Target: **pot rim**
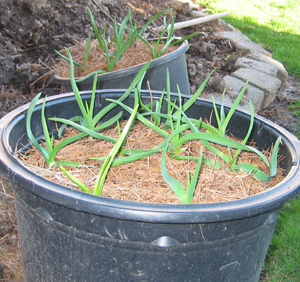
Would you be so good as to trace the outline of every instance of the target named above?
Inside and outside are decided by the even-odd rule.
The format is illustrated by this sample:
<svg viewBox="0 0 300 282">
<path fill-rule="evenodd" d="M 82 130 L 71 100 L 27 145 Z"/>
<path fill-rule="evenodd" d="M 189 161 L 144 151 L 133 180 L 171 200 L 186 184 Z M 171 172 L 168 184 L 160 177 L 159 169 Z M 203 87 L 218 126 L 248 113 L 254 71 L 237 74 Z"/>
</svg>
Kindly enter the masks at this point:
<svg viewBox="0 0 300 282">
<path fill-rule="evenodd" d="M 166 61 L 170 61 L 178 57 L 182 54 L 183 54 L 189 49 L 189 45 L 187 40 L 185 40 L 177 49 L 171 52 L 153 60 L 148 68 L 148 72 L 151 69 L 163 64 Z M 126 72 L 133 73 L 138 72 L 146 63 L 147 62 L 144 63 L 135 65 L 131 67 L 123 69 L 105 73 L 97 75 L 98 81 L 102 81 L 108 79 L 114 79 L 118 77 L 123 76 Z M 71 78 L 64 78 L 55 73 L 53 77 L 56 81 L 66 82 L 71 80 L 69 79 Z M 76 77 L 76 80 L 82 79 L 85 77 Z M 92 77 L 88 78 L 89 79 L 93 79 L 93 75 Z M 178 39 L 182 39 L 180 38 L 175 38 Z"/>
<path fill-rule="evenodd" d="M 114 199 L 97 196 L 69 188 L 52 182 L 32 172 L 13 156 L 8 140 L 9 133 L 15 122 L 24 117 L 30 104 L 26 104 L 16 109 L 9 113 L 0 120 L 0 168 L 7 173 L 9 178 L 28 191 L 57 204 L 62 205 L 74 210 L 90 213 L 106 217 L 145 222 L 174 223 L 203 223 L 225 221 L 247 218 L 279 209 L 287 202 L 296 196 L 299 192 L 300 185 L 297 175 L 299 173 L 300 153 L 300 141 L 292 134 L 285 129 L 270 121 L 256 114 L 255 119 L 271 127 L 274 132 L 283 136 L 283 142 L 288 146 L 293 160 L 291 169 L 283 181 L 272 188 L 258 194 L 238 200 L 218 203 L 194 204 L 189 205 L 185 204 L 170 204 L 144 203 Z M 73 93 L 66 93 L 46 98 L 48 102 L 66 98 L 74 97 Z M 126 90 L 112 89 L 110 90 L 96 90 L 99 94 L 120 93 Z M 250 113 L 243 110 L 236 109 L 236 111 L 247 115 Z M 210 100 L 199 98 L 204 103 L 211 103 Z M 90 94 L 92 91 L 81 91 L 80 94 Z M 152 91 L 152 94 L 161 93 L 161 91 Z M 44 101 L 41 99 L 37 103 L 38 106 Z M 190 97 L 182 94 L 183 98 Z M 142 92 L 149 93 L 147 90 Z M 178 94 L 172 93 L 173 96 Z"/>
</svg>

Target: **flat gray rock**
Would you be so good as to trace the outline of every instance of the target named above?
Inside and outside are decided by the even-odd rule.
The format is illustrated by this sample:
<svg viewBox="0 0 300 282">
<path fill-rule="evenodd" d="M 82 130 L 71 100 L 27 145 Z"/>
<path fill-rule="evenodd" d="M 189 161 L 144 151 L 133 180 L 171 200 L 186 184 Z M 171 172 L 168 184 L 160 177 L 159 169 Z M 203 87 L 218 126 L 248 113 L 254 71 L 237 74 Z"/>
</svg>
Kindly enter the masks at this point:
<svg viewBox="0 0 300 282">
<path fill-rule="evenodd" d="M 216 35 L 227 39 L 231 41 L 235 45 L 236 51 L 242 53 L 240 54 L 245 55 L 248 53 L 252 50 L 254 50 L 263 54 L 270 57 L 273 56 L 269 52 L 259 45 L 250 40 L 247 36 L 238 31 L 219 31 L 221 32 L 216 32 Z"/>
<path fill-rule="evenodd" d="M 242 101 L 241 100 L 242 106 L 246 106 L 246 104 L 249 104 L 248 102 L 250 99 L 252 103 L 254 108 L 254 112 L 258 112 L 261 108 L 264 98 L 264 92 L 256 87 L 252 86 L 253 85 L 248 84 L 246 89 L 244 93 L 244 97 Z M 227 94 L 233 98 L 233 102 L 245 85 L 245 81 L 240 80 L 240 79 L 228 75 L 224 77 L 223 78 L 221 83 L 224 90 L 225 88 L 226 90 L 226 94 Z M 248 105 L 248 110 L 250 110 L 250 106 Z M 244 103 L 246 99 L 247 103 Z"/>
<path fill-rule="evenodd" d="M 237 78 L 246 82 L 247 81 L 249 80 L 249 84 L 250 84 L 255 87 L 258 88 L 264 92 L 264 100 L 263 100 L 261 108 L 263 109 L 273 101 L 274 101 L 276 95 L 281 85 L 281 80 L 275 77 L 269 75 L 263 72 L 247 68 L 241 68 L 231 74 L 232 76 Z"/>
<path fill-rule="evenodd" d="M 276 60 L 259 52 L 257 52 L 254 50 L 253 50 L 247 54 L 246 57 L 249 58 L 259 61 L 264 62 L 271 64 L 276 67 L 277 67 L 278 70 L 277 75 L 277 79 L 278 77 L 281 81 L 281 87 L 283 87 L 286 82 L 288 77 L 288 73 L 285 69 L 284 65 Z"/>
<path fill-rule="evenodd" d="M 210 100 L 212 100 L 211 96 L 212 97 L 213 96 L 215 102 L 220 103 L 222 102 L 222 94 L 218 92 L 212 92 L 212 93 L 205 95 L 203 98 Z M 244 99 L 244 100 L 240 101 L 242 102 L 238 105 L 237 109 L 239 109 L 250 114 L 250 109 L 249 100 Z M 235 100 L 235 98 L 230 96 L 231 95 L 225 95 L 224 98 L 224 105 L 230 107 L 232 106 Z"/>
<path fill-rule="evenodd" d="M 256 60 L 249 58 L 241 57 L 236 61 L 235 65 L 237 69 L 240 68 L 248 68 L 260 71 L 272 76 L 277 77 L 278 68 L 273 64 L 261 61 Z"/>
</svg>

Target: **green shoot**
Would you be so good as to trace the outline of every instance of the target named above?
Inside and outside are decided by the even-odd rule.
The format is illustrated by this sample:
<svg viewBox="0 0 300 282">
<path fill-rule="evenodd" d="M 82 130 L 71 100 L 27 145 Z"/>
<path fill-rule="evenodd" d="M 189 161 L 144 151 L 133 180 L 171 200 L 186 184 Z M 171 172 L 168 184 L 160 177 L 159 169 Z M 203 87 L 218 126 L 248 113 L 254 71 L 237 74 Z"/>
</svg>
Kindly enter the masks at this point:
<svg viewBox="0 0 300 282">
<path fill-rule="evenodd" d="M 65 56 L 58 51 L 56 50 L 54 50 L 55 53 L 62 58 L 70 63 L 71 63 L 68 57 Z M 79 67 L 83 70 L 85 69 L 84 66 L 78 63 L 73 61 L 73 64 Z"/>
<path fill-rule="evenodd" d="M 94 78 L 91 100 L 90 103 L 84 103 L 81 96 L 75 80 L 74 72 L 74 68 L 72 62 L 72 57 L 68 49 L 66 49 L 70 62 L 70 76 L 72 88 L 78 105 L 81 112 L 82 116 L 78 116 L 74 117 L 69 120 L 62 119 L 56 118 L 52 118 L 52 120 L 66 124 L 74 127 L 86 133 L 87 134 L 96 138 L 108 138 L 108 140 L 114 143 L 117 141 L 112 138 L 105 137 L 101 134 L 96 132 L 97 129 L 96 126 L 103 116 L 104 116 L 112 109 L 117 105 L 111 104 L 101 110 L 97 115 L 93 117 L 95 96 L 96 94 L 97 79 L 96 74 Z M 136 76 L 127 90 L 124 94 L 119 100 L 122 101 L 128 97 L 132 90 L 143 78 L 147 69 L 151 62 L 147 62 L 141 69 Z M 79 121 L 81 124 L 77 124 L 73 121 Z"/>
<path fill-rule="evenodd" d="M 240 169 L 250 174 L 262 182 L 267 182 L 271 180 L 277 173 L 277 162 L 279 147 L 281 141 L 281 137 L 278 137 L 273 148 L 270 164 L 270 173 L 269 175 L 263 172 L 253 165 L 252 164 L 244 163 L 235 166 L 234 169 L 236 170 Z"/>
<path fill-rule="evenodd" d="M 85 185 L 85 184 L 75 177 L 63 167 L 61 165 L 60 167 L 61 171 L 68 177 L 69 177 L 69 179 L 79 187 L 85 192 L 87 193 L 91 193 L 91 192 Z"/>
<path fill-rule="evenodd" d="M 254 120 L 254 112 L 253 105 L 250 99 L 249 102 L 251 111 L 250 122 L 249 126 L 248 131 L 245 137 L 241 143 L 244 144 L 246 144 L 247 143 L 253 128 Z M 231 165 L 233 167 L 235 167 L 239 154 L 240 154 L 241 150 L 238 150 L 233 158 L 233 161 Z M 277 170 L 277 166 L 276 164 L 276 168 Z"/>
<path fill-rule="evenodd" d="M 197 32 L 193 33 L 177 40 L 171 43 L 171 46 L 178 45 L 187 40 L 191 38 L 199 35 L 203 35 L 203 36 L 207 37 L 207 34 L 203 32 Z"/>
<path fill-rule="evenodd" d="M 93 30 L 89 35 L 84 55 L 84 62 L 82 63 L 75 62 L 70 59 L 70 55 L 66 56 L 56 50 L 54 50 L 57 55 L 71 64 L 79 67 L 82 71 L 86 71 L 88 68 L 88 61 L 90 48 L 93 32 L 94 32 L 98 41 L 100 50 L 102 50 L 107 60 L 107 70 L 97 70 L 90 73 L 82 78 L 78 78 L 75 82 L 80 82 L 88 78 L 97 74 L 101 74 L 112 71 L 116 63 L 133 42 L 138 39 L 142 40 L 150 49 L 153 57 L 155 59 L 163 55 L 169 46 L 179 44 L 192 37 L 201 34 L 206 34 L 199 32 L 197 32 L 175 41 L 174 28 L 174 19 L 170 7 L 167 8 L 171 18 L 171 24 L 168 25 L 165 21 L 165 27 L 159 35 L 157 40 L 152 39 L 148 41 L 143 34 L 149 25 L 153 23 L 156 19 L 167 11 L 162 11 L 154 16 L 143 26 L 138 33 L 136 23 L 133 25 L 131 17 L 133 13 L 130 8 L 128 14 L 123 20 L 121 24 L 118 24 L 115 16 L 113 23 L 114 34 L 111 39 L 106 40 L 106 35 L 107 27 L 105 23 L 102 35 L 99 31 L 92 13 L 88 7 L 87 10 Z M 117 51 L 111 54 L 109 46 L 113 44 L 117 46 Z M 155 42 L 155 47 L 152 47 L 151 42 Z M 159 50 L 161 43 L 164 46 Z M 125 38 L 125 32 L 129 32 Z M 130 27 L 125 26 L 129 23 Z M 164 35 L 167 31 L 167 36 Z"/>
<path fill-rule="evenodd" d="M 113 25 L 114 29 L 114 40 L 117 47 L 117 51 L 112 60 L 111 59 L 112 54 L 109 51 L 108 45 L 105 40 L 103 41 L 105 54 L 106 54 L 107 61 L 108 71 L 112 71 L 113 68 L 116 63 L 123 54 L 129 47 L 135 39 L 137 32 L 136 27 L 135 25 L 134 30 L 128 29 L 126 28 L 126 24 L 131 20 L 131 16 L 133 12 L 129 8 L 129 12 L 120 25 L 117 24 L 116 17 L 114 17 L 114 21 Z M 125 30 L 129 30 L 130 31 L 127 37 L 125 38 L 124 39 Z"/>
<path fill-rule="evenodd" d="M 93 193 L 96 195 L 101 195 L 102 189 L 107 175 L 110 168 L 115 157 L 118 153 L 122 145 L 125 141 L 128 134 L 132 126 L 135 119 L 135 116 L 137 112 L 139 105 L 137 105 L 133 110 L 133 111 L 126 125 L 123 130 L 121 135 L 111 151 L 104 162 L 100 169 L 100 171 L 96 181 L 95 184 Z"/>
<path fill-rule="evenodd" d="M 88 104 L 85 106 L 82 99 L 78 88 L 76 84 L 74 72 L 73 60 L 71 55 L 68 49 L 66 47 L 65 50 L 67 52 L 70 62 L 70 77 L 71 83 L 75 98 L 82 114 L 83 120 L 82 118 L 81 124 L 89 129 L 93 129 L 92 122 L 92 117 L 91 119 L 93 105 L 91 103 L 89 108 Z M 92 96 L 96 96 L 95 95 L 96 82 L 96 75 L 94 80 L 93 87 L 93 92 Z M 91 98 L 94 99 L 93 97 Z"/>
<path fill-rule="evenodd" d="M 197 133 L 192 133 L 182 136 L 182 137 L 178 143 L 178 145 L 180 145 L 192 140 L 200 140 L 203 144 L 203 140 L 206 141 L 215 143 L 223 146 L 228 147 L 235 149 L 239 149 L 252 152 L 257 154 L 265 162 L 267 166 L 269 166 L 269 162 L 265 155 L 257 149 L 253 147 L 246 145 L 245 145 L 234 140 L 230 139 L 226 137 L 220 136 L 205 132 L 199 132 Z M 228 163 L 230 161 L 229 157 L 224 157 L 223 155 L 223 160 Z M 207 148 L 211 150 L 211 147 Z"/>
<path fill-rule="evenodd" d="M 193 175 L 192 180 L 190 180 L 190 176 L 188 171 L 187 189 L 185 189 L 181 183 L 176 179 L 169 175 L 166 165 L 166 154 L 168 150 L 168 146 L 166 146 L 162 154 L 161 163 L 161 169 L 162 175 L 167 184 L 169 185 L 178 197 L 183 204 L 192 204 L 192 201 L 197 182 L 198 176 L 200 171 L 202 160 L 202 148 L 201 150 L 197 165 L 195 171 Z"/>
<path fill-rule="evenodd" d="M 134 88 L 139 82 L 140 81 L 144 79 L 145 73 L 151 63 L 151 61 L 149 61 L 143 66 L 133 80 L 128 88 L 125 92 L 117 101 L 121 102 L 125 100 L 131 93 Z M 92 125 L 95 126 L 101 119 L 104 116 L 108 113 L 115 107 L 117 106 L 116 104 L 112 103 L 110 104 L 104 108 L 94 117 Z"/>
<path fill-rule="evenodd" d="M 114 17 L 114 21 L 113 25 L 114 29 L 114 38 L 116 43 L 117 49 L 117 53 L 121 52 L 121 49 L 122 51 L 124 45 L 126 45 L 126 42 L 132 39 L 131 38 L 132 36 L 134 40 L 134 35 L 133 37 L 134 31 L 130 33 L 126 39 L 124 41 L 124 38 L 126 26 L 128 22 L 131 18 L 133 12 L 129 7 L 129 12 L 122 22 L 119 28 L 116 20 L 116 17 Z"/>
<path fill-rule="evenodd" d="M 148 124 L 148 120 L 144 118 L 138 113 L 137 112 L 136 118 L 143 122 L 147 122 L 146 126 L 148 126 L 159 133 L 166 138 L 160 145 L 149 150 L 140 150 L 132 149 L 128 150 L 128 149 L 121 152 L 124 155 L 128 155 L 128 157 L 124 157 L 118 158 L 113 161 L 112 166 L 116 166 L 122 164 L 129 163 L 151 155 L 151 154 L 158 153 L 162 152 L 162 151 L 168 143 L 172 142 L 173 137 L 177 135 L 181 132 L 190 128 L 189 127 L 188 125 L 183 125 L 178 128 L 175 130 L 170 134 L 169 134 L 165 131 L 164 130 L 160 131 L 161 129 L 155 126 L 150 122 Z M 132 114 L 132 109 L 126 106 L 118 101 L 111 100 L 111 102 L 115 102 L 121 106 L 125 109 Z M 98 158 L 92 158 L 90 159 L 103 160 L 107 157 L 102 157 Z"/>
<path fill-rule="evenodd" d="M 168 9 L 171 19 L 171 23 L 169 26 L 165 21 L 165 27 L 167 28 L 168 32 L 168 40 L 170 40 L 173 36 L 174 38 L 174 18 L 171 10 L 169 6 Z"/>
<path fill-rule="evenodd" d="M 41 93 L 37 95 L 32 101 L 28 110 L 26 120 L 26 128 L 28 137 L 34 147 L 36 147 L 42 154 L 45 160 L 49 166 L 56 164 L 55 159 L 56 155 L 63 147 L 80 139 L 88 135 L 98 138 L 107 140 L 116 143 L 117 141 L 109 136 L 105 136 L 97 132 L 109 126 L 118 120 L 122 116 L 122 112 L 98 126 L 96 126 L 101 119 L 111 110 L 117 105 L 115 104 L 111 104 L 102 109 L 94 118 L 93 116 L 96 87 L 96 79 L 94 79 L 91 101 L 88 106 L 88 103 L 84 104 L 75 81 L 73 64 L 70 64 L 71 74 L 72 72 L 71 80 L 75 98 L 84 117 L 75 117 L 69 120 L 57 118 L 52 118 L 49 120 L 60 122 L 74 127 L 82 131 L 82 132 L 63 141 L 53 148 L 53 137 L 50 137 L 46 122 L 44 115 L 45 100 L 42 107 L 42 124 L 47 147 L 47 149 L 42 146 L 39 143 L 32 133 L 31 124 L 32 115 L 37 101 L 40 97 Z M 142 67 L 123 96 L 119 97 L 119 101 L 123 101 L 128 97 L 132 90 L 143 78 L 147 69 L 152 61 L 150 61 Z M 63 161 L 64 165 L 78 166 L 78 163 Z M 71 120 L 80 121 L 80 125 Z M 71 61 L 73 60 L 69 52 L 68 53 Z M 59 134 L 61 136 L 63 127 L 62 127 Z"/>
<path fill-rule="evenodd" d="M 113 68 L 116 63 L 123 54 L 128 48 L 133 41 L 135 37 L 136 33 L 136 31 L 134 31 L 132 35 L 131 34 L 128 40 L 127 40 L 125 44 L 120 46 L 120 49 L 118 49 L 118 52 L 117 52 L 112 60 L 110 59 L 111 57 L 108 47 L 107 43 L 105 41 L 105 52 L 107 60 L 108 70 L 108 71 L 112 71 Z"/>
<path fill-rule="evenodd" d="M 93 192 L 94 195 L 101 195 L 103 187 L 105 180 L 115 158 L 126 139 L 129 132 L 135 119 L 135 116 L 137 112 L 139 105 L 137 105 L 134 109 L 123 130 L 122 133 L 115 144 L 111 151 L 107 156 L 103 164 L 100 169 L 99 173 L 95 182 Z M 61 169 L 66 176 L 77 185 L 84 191 L 90 193 L 89 189 L 78 179 L 70 173 L 65 169 L 61 167 Z"/>
<path fill-rule="evenodd" d="M 88 66 L 88 59 L 89 55 L 90 45 L 92 38 L 93 33 L 91 32 L 89 35 L 88 39 L 84 56 L 84 65 L 82 65 L 79 63 L 73 61 L 72 63 L 77 66 L 81 68 L 83 70 L 81 71 L 86 71 Z M 55 53 L 62 58 L 70 63 L 71 63 L 70 59 L 59 52 L 60 51 L 54 50 Z M 89 77 L 91 75 L 90 73 Z"/>
<path fill-rule="evenodd" d="M 90 45 L 93 33 L 91 32 L 88 38 L 86 49 L 84 59 L 84 70 L 88 69 L 87 68 L 87 65 L 89 54 Z"/>
<path fill-rule="evenodd" d="M 106 25 L 105 23 L 104 28 L 103 35 L 101 35 L 98 29 L 93 16 L 89 8 L 87 8 L 88 13 L 90 17 L 91 23 L 97 39 L 99 44 L 100 49 L 103 50 L 104 50 L 104 46 L 106 30 Z"/>
<path fill-rule="evenodd" d="M 188 183 L 187 187 L 188 191 L 188 203 L 192 205 L 194 193 L 196 188 L 197 182 L 201 167 L 203 156 L 203 148 L 201 147 L 200 155 L 198 161 L 197 165 L 196 167 L 192 178 L 190 182 L 189 180 L 190 178 L 188 172 Z"/>
<path fill-rule="evenodd" d="M 143 35 L 143 33 L 150 24 L 156 19 L 167 11 L 163 11 L 157 14 L 148 21 L 143 27 L 136 35 L 136 37 L 143 41 L 148 47 L 150 50 L 154 59 L 158 58 L 163 55 L 169 46 L 173 45 L 177 45 L 193 37 L 201 34 L 207 36 L 205 33 L 201 32 L 196 32 L 185 37 L 177 40 L 175 40 L 176 38 L 174 34 L 174 18 L 172 14 L 172 12 L 168 6 L 168 11 L 170 15 L 171 19 L 171 23 L 167 25 L 165 18 L 164 19 L 165 22 L 163 30 L 159 34 L 157 39 L 154 39 L 150 40 Z M 163 48 L 159 51 L 159 45 L 164 44 Z M 153 47 L 151 43 L 155 42 L 155 47 Z M 165 35 L 166 31 L 168 33 L 166 37 Z M 131 31 L 133 31 L 132 28 Z"/>
<path fill-rule="evenodd" d="M 219 134 L 222 136 L 225 136 L 227 127 L 233 115 L 243 96 L 248 84 L 248 82 L 247 82 L 235 100 L 228 113 L 226 117 L 225 115 L 224 106 L 224 99 L 225 91 L 224 89 L 222 100 L 220 111 L 220 116 L 219 114 L 213 97 L 212 96 L 212 100 L 214 108 L 214 112 L 216 117 L 219 130 Z"/>
<path fill-rule="evenodd" d="M 167 27 L 165 27 L 163 31 L 160 34 L 158 38 L 159 39 L 149 41 L 141 35 L 137 33 L 136 36 L 146 44 L 150 50 L 154 59 L 158 58 L 163 55 L 163 54 L 166 50 L 171 44 L 175 38 L 175 36 L 174 36 L 166 41 L 167 42 L 164 42 L 165 38 L 164 39 L 164 34 L 167 30 Z M 159 51 L 159 46 L 164 43 L 164 47 Z M 155 42 L 155 47 L 152 47 L 152 43 Z"/>
<path fill-rule="evenodd" d="M 43 131 L 46 144 L 46 149 L 41 145 L 34 136 L 32 132 L 31 126 L 31 122 L 33 111 L 37 102 L 41 95 L 41 93 L 38 93 L 31 102 L 27 112 L 26 121 L 26 131 L 29 139 L 32 145 L 41 152 L 45 160 L 49 166 L 56 165 L 55 163 L 60 163 L 67 166 L 78 166 L 79 164 L 74 162 L 60 161 L 62 162 L 55 162 L 55 158 L 60 149 L 71 143 L 83 137 L 78 135 L 78 138 L 73 137 L 72 139 L 68 138 L 64 142 L 53 148 L 54 142 L 54 137 L 50 136 L 45 116 L 45 112 L 46 96 L 44 99 L 42 106 L 41 114 L 42 124 Z"/>
<path fill-rule="evenodd" d="M 148 26 L 149 26 L 160 16 L 166 12 L 168 11 L 165 10 L 163 11 L 162 11 L 152 17 L 142 28 L 139 32 L 138 35 L 142 36 L 142 35 Z"/>
<path fill-rule="evenodd" d="M 37 148 L 42 154 L 47 163 L 49 164 L 49 152 L 44 147 L 40 145 L 36 138 L 34 136 L 32 132 L 31 125 L 31 120 L 34 108 L 38 99 L 40 98 L 41 94 L 42 93 L 40 93 L 36 95 L 33 100 L 32 100 L 27 113 L 26 120 L 26 129 L 28 137 L 33 146 Z M 51 144 L 47 144 L 47 148 L 50 148 L 48 147 L 52 145 Z M 44 135 L 46 135 L 48 131 L 48 129 L 46 133 L 44 130 Z M 43 131 L 45 127 L 43 123 Z M 49 140 L 49 138 L 46 138 L 46 140 Z M 44 120 L 43 118 L 43 120 L 42 123 Z"/>
<path fill-rule="evenodd" d="M 169 174 L 167 170 L 166 163 L 166 155 L 168 148 L 167 146 L 166 146 L 163 152 L 161 160 L 161 169 L 162 175 L 167 184 L 169 185 L 178 197 L 183 204 L 188 204 L 188 197 L 187 193 L 185 189 L 179 181 L 171 176 Z"/>
</svg>

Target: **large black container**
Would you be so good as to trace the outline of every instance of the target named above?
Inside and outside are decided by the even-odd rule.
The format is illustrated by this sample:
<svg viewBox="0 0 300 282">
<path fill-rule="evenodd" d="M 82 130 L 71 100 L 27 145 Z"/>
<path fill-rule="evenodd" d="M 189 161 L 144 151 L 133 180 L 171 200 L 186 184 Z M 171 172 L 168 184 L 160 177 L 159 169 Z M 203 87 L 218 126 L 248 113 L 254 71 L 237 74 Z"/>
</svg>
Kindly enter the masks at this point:
<svg viewBox="0 0 300 282">
<path fill-rule="evenodd" d="M 4 116 L 0 123 L 1 142 L 0 147 L 0 167 L 14 184 L 18 224 L 25 276 L 27 282 L 108 281 L 159 281 L 248 282 L 258 281 L 279 212 L 283 205 L 299 193 L 299 161 L 300 143 L 298 139 L 284 129 L 256 115 L 252 138 L 260 149 L 267 149 L 279 136 L 283 136 L 279 154 L 284 156 L 280 165 L 286 169 L 287 175 L 283 181 L 268 191 L 240 200 L 220 203 L 185 205 L 153 204 L 121 201 L 88 194 L 55 184 L 28 170 L 13 156 L 13 152 L 28 143 L 25 127 L 25 117 L 28 104 Z M 46 113 L 47 117 L 59 117 L 70 118 L 80 113 L 72 93 L 48 98 Z M 229 125 L 229 132 L 238 137 L 243 137 L 246 133 L 249 122 L 249 114 L 237 111 Z M 212 104 L 206 100 L 199 100 L 188 110 L 188 115 L 195 118 L 211 116 Z M 96 111 L 106 104 L 105 98 L 118 98 L 122 91 L 101 91 L 97 92 Z M 40 121 L 41 100 L 33 113 L 33 127 L 35 136 L 42 136 Z M 133 105 L 132 95 L 126 100 L 126 104 Z M 90 92 L 83 92 L 82 97 L 90 99 Z M 55 124 L 49 123 L 50 129 L 55 130 Z M 114 114 L 120 109 L 115 108 Z"/>
<path fill-rule="evenodd" d="M 184 41 L 179 48 L 152 61 L 150 66 L 147 70 L 142 86 L 142 89 L 148 89 L 147 81 L 149 81 L 152 90 L 162 90 L 166 88 L 166 70 L 169 69 L 171 79 L 170 86 L 171 91 L 177 92 L 177 84 L 179 85 L 181 93 L 186 94 L 190 94 L 190 86 L 185 54 L 188 49 L 188 42 Z M 145 64 L 142 64 L 121 70 L 98 75 L 97 89 L 127 89 L 132 81 L 143 66 Z M 70 79 L 60 77 L 56 75 L 54 77 L 54 82 L 55 82 L 63 87 L 64 92 L 69 92 L 73 91 L 71 86 Z M 79 91 L 91 90 L 91 85 L 92 87 L 94 78 L 93 76 L 77 84 Z"/>
</svg>

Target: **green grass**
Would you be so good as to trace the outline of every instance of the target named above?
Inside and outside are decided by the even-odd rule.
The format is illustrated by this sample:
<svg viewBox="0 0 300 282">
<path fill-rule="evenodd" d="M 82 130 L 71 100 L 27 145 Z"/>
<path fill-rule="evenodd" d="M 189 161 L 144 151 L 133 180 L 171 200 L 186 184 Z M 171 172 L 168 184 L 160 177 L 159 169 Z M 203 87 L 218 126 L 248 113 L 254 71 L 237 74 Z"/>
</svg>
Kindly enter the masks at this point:
<svg viewBox="0 0 300 282">
<path fill-rule="evenodd" d="M 300 0 L 250 0 L 246 1 L 234 0 L 199 0 L 198 3 L 202 6 L 211 9 L 213 13 L 217 13 L 227 11 L 231 12 L 230 16 L 223 19 L 240 30 L 244 34 L 253 41 L 259 44 L 272 53 L 273 58 L 283 63 L 290 75 L 295 75 L 300 79 Z M 262 273 L 260 281 L 269 282 L 289 282 L 300 281 L 300 195 L 293 200 L 285 205 L 280 213 L 275 230 Z M 291 108 L 300 119 L 300 101 L 296 101 Z"/>
<path fill-rule="evenodd" d="M 214 13 L 229 11 L 232 13 L 224 19 L 224 20 L 240 30 L 244 34 L 253 41 L 259 44 L 272 53 L 273 58 L 283 63 L 290 75 L 295 75 L 300 78 L 300 4 L 300 0 L 250 0 L 246 1 L 232 0 L 198 0 L 199 5 L 209 8 Z"/>
<path fill-rule="evenodd" d="M 268 253 L 265 263 L 265 267 L 261 276 L 262 281 L 274 282 L 285 281 L 300 281 L 300 239 L 299 241 L 300 233 L 300 198 L 298 197 L 286 204 L 280 214 Z"/>
</svg>

